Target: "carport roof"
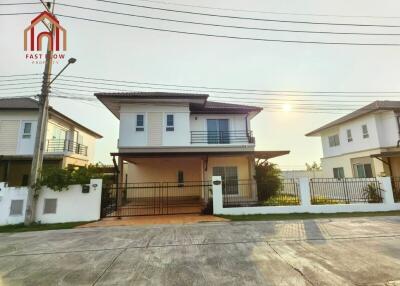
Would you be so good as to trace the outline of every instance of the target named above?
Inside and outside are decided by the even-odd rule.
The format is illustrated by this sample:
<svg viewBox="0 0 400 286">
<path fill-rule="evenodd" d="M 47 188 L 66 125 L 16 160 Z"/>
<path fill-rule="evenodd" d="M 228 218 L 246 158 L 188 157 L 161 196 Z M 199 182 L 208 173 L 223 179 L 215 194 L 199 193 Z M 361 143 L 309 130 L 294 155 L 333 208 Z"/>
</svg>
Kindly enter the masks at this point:
<svg viewBox="0 0 400 286">
<path fill-rule="evenodd" d="M 235 151 L 237 152 L 232 151 L 212 152 L 145 152 L 147 153 L 139 152 L 136 153 L 132 152 L 121 152 L 109 153 L 113 156 L 136 158 L 174 157 L 179 157 L 202 156 L 223 156 L 246 155 L 252 155 L 258 159 L 265 159 L 265 160 L 289 154 L 291 152 L 288 150 L 279 150 L 275 151 Z"/>
</svg>

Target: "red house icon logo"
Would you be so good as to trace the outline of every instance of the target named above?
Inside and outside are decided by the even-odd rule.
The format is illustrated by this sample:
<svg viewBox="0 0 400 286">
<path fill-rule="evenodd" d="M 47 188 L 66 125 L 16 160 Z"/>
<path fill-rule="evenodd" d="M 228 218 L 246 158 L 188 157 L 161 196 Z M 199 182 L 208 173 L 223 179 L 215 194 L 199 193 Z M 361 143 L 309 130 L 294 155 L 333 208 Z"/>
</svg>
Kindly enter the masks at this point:
<svg viewBox="0 0 400 286">
<path fill-rule="evenodd" d="M 66 38 L 67 34 L 66 30 L 60 25 L 58 20 L 51 14 L 46 11 L 44 11 L 36 17 L 31 21 L 31 25 L 27 27 L 24 31 L 24 50 L 27 51 L 28 49 L 28 34 L 30 34 L 29 39 L 29 51 L 38 51 L 42 50 L 42 42 L 44 37 L 48 38 L 48 43 L 50 50 L 55 51 L 60 51 L 60 31 L 63 37 L 62 40 L 62 50 L 66 51 L 67 43 Z M 48 31 L 40 32 L 35 38 L 35 28 L 37 24 L 45 19 L 49 21 L 53 26 L 54 24 L 53 34 Z"/>
</svg>

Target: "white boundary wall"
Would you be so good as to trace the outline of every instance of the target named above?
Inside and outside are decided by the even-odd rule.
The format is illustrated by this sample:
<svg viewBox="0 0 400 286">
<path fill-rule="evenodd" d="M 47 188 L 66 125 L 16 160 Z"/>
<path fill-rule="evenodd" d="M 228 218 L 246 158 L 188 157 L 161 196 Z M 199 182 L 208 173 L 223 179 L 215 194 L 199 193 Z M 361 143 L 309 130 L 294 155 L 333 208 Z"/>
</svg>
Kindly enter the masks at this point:
<svg viewBox="0 0 400 286">
<path fill-rule="evenodd" d="M 92 179 L 90 182 L 90 189 L 88 193 L 82 193 L 82 185 L 70 185 L 67 191 L 57 192 L 47 188 L 42 189 L 37 202 L 36 217 L 36 221 L 42 223 L 58 223 L 80 221 L 91 221 L 100 219 L 101 196 L 102 190 L 102 179 Z M 28 190 L 27 187 L 6 187 L 5 183 L 0 183 L 0 225 L 15 224 L 23 223 L 25 214 L 26 203 Z M 22 213 L 18 215 L 10 215 L 11 203 L 12 200 L 23 200 L 23 204 Z M 46 199 L 57 199 L 56 208 L 56 213 L 44 214 L 44 205 Z"/>
<path fill-rule="evenodd" d="M 378 179 L 384 192 L 383 203 L 369 203 L 347 204 L 317 205 L 312 205 L 310 196 L 309 179 L 307 178 L 299 178 L 300 196 L 301 205 L 295 206 L 267 206 L 245 207 L 231 207 L 225 208 L 223 207 L 222 186 L 221 184 L 215 184 L 215 182 L 221 181 L 221 176 L 212 176 L 213 188 L 213 202 L 214 214 L 229 215 L 263 214 L 276 214 L 299 213 L 329 213 L 352 212 L 367 212 L 400 210 L 400 203 L 394 203 L 393 194 L 390 177 L 379 177 Z"/>
</svg>

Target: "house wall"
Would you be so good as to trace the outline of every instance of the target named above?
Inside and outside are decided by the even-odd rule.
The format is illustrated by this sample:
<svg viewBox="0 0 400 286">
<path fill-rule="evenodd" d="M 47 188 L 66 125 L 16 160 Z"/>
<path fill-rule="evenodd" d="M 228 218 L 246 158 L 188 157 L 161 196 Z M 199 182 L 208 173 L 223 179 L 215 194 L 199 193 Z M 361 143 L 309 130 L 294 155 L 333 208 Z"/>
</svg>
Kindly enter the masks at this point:
<svg viewBox="0 0 400 286">
<path fill-rule="evenodd" d="M 35 134 L 36 134 L 37 116 L 37 111 L 7 111 L 9 110 L 0 112 L 0 155 L 21 155 L 32 154 L 33 150 Z M 22 126 L 23 122 L 32 122 L 32 131 L 30 139 L 22 139 Z"/>
<path fill-rule="evenodd" d="M 130 163 L 127 164 L 128 183 L 160 182 L 177 182 L 178 178 L 177 175 L 179 170 L 184 172 L 184 181 L 201 181 L 201 157 L 196 157 L 194 158 L 148 158 L 135 160 L 136 164 Z"/>
<path fill-rule="evenodd" d="M 396 145 L 398 139 L 398 130 L 394 111 L 383 111 L 385 112 L 372 113 L 342 124 L 339 126 L 331 128 L 322 132 L 321 137 L 324 158 L 341 155 L 348 153 L 380 148 L 391 147 Z M 340 146 L 329 147 L 329 136 L 333 135 L 338 133 L 340 140 Z M 366 123 L 369 134 L 369 138 L 363 138 L 362 127 Z M 353 141 L 348 143 L 347 136 L 347 130 L 351 129 Z"/>
<path fill-rule="evenodd" d="M 19 111 L 13 110 L 11 111 L 2 111 L 0 114 L 0 155 L 32 155 L 34 147 L 37 127 L 37 118 L 38 114 L 37 111 Z M 47 147 L 47 140 L 52 139 L 53 130 L 59 128 L 65 131 L 72 131 L 77 130 L 83 137 L 83 145 L 88 146 L 88 156 L 80 156 L 85 158 L 79 158 L 91 162 L 93 161 L 95 149 L 95 138 L 86 132 L 74 126 L 55 116 L 51 115 L 48 122 L 47 129 L 47 133 L 45 151 Z M 23 123 L 28 122 L 32 123 L 31 135 L 30 138 L 23 138 Z"/>
<path fill-rule="evenodd" d="M 56 192 L 47 188 L 42 189 L 37 202 L 36 217 L 36 222 L 45 223 L 58 223 L 80 221 L 92 221 L 100 219 L 100 213 L 102 186 L 102 180 L 96 179 L 90 180 L 90 188 L 89 193 L 82 193 L 82 187 L 78 185 L 69 186 L 68 190 L 60 192 Z M 28 191 L 27 187 L 7 187 L 4 183 L 0 183 L 0 225 L 23 223 L 24 219 Z M 44 205 L 45 199 L 57 199 L 56 212 L 51 214 L 44 214 Z M 10 215 L 11 200 L 23 200 L 23 204 L 22 213 L 18 215 Z"/>
<path fill-rule="evenodd" d="M 393 157 L 395 158 L 390 158 L 390 160 L 392 171 L 392 176 L 395 177 L 400 178 L 400 157 Z"/>
<path fill-rule="evenodd" d="M 140 147 L 152 147 L 163 146 L 167 147 L 194 146 L 211 146 L 207 143 L 199 144 L 191 144 L 191 131 L 207 131 L 207 119 L 229 119 L 229 126 L 230 130 L 246 131 L 246 116 L 233 114 L 223 115 L 218 115 L 190 114 L 189 106 L 187 103 L 177 104 L 163 104 L 159 103 L 155 104 L 136 103 L 134 104 L 125 104 L 121 106 L 120 113 L 119 148 Z M 166 119 L 168 114 L 174 114 L 174 131 L 166 131 Z M 136 131 L 136 116 L 140 114 L 144 115 L 144 131 Z M 250 145 L 246 143 L 236 143 L 232 142 L 226 145 Z M 213 146 L 217 145 L 222 148 L 224 144 L 213 144 Z"/>
<path fill-rule="evenodd" d="M 190 145 L 190 134 L 189 117 L 190 113 L 188 104 L 177 105 L 163 104 L 154 105 L 152 104 L 125 104 L 121 106 L 120 115 L 119 146 L 120 147 L 157 146 L 159 143 L 162 146 L 185 146 Z M 166 131 L 166 118 L 167 114 L 174 114 L 174 132 Z M 136 131 L 136 114 L 144 114 L 144 131 Z M 151 117 L 150 123 L 148 122 Z"/>
<path fill-rule="evenodd" d="M 213 156 L 208 158 L 207 169 L 204 176 L 206 180 L 211 180 L 213 175 L 213 167 L 232 167 L 237 166 L 238 178 L 240 180 L 248 180 L 252 179 L 251 176 L 248 156 L 239 156 L 225 157 L 227 156 L 215 157 Z"/>
<path fill-rule="evenodd" d="M 321 159 L 321 164 L 323 172 L 324 177 L 331 178 L 333 177 L 333 168 L 343 167 L 345 177 L 354 177 L 354 172 L 352 164 L 357 161 L 364 160 L 370 160 L 372 169 L 375 176 L 380 176 L 389 175 L 387 167 L 380 161 L 378 159 L 370 158 L 370 155 L 380 153 L 380 149 L 373 149 L 368 151 L 356 152 L 352 153 L 334 157 L 324 158 Z"/>
</svg>

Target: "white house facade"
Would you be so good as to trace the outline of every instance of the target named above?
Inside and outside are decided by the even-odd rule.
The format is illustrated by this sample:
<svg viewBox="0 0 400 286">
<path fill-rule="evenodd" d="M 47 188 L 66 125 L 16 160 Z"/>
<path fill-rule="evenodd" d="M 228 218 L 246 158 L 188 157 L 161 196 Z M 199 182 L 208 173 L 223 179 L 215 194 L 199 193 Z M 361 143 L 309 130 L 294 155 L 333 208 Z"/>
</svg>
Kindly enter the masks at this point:
<svg viewBox="0 0 400 286">
<path fill-rule="evenodd" d="M 255 139 L 252 134 L 251 127 L 251 120 L 263 109 L 258 107 L 208 101 L 208 95 L 199 94 L 166 93 L 156 92 L 134 92 L 130 93 L 98 93 L 94 95 L 120 120 L 120 127 L 117 153 L 111 153 L 118 161 L 120 184 L 138 184 L 159 182 L 174 183 L 181 187 L 188 182 L 199 182 L 210 181 L 213 175 L 222 176 L 225 181 L 234 180 L 253 180 L 255 173 L 255 159 L 266 159 L 290 153 L 287 151 L 255 151 Z M 194 192 L 188 189 L 184 190 L 173 190 L 180 196 L 194 196 Z"/>
<path fill-rule="evenodd" d="M 393 176 L 400 177 L 400 150 L 399 146 L 400 132 L 400 101 L 376 101 L 366 106 L 309 133 L 305 136 L 320 136 L 321 138 L 323 153 L 323 157 L 321 161 L 324 174 L 327 177 L 358 177 Z"/>
<path fill-rule="evenodd" d="M 5 99 L 0 99 L 0 182 L 7 182 L 11 186 L 16 186 L 27 185 L 29 178 L 31 162 L 34 148 L 38 116 L 38 102 L 30 98 L 7 98 Z M 47 125 L 47 134 L 44 149 L 44 166 L 49 165 L 61 167 L 66 167 L 70 165 L 79 166 L 83 166 L 92 162 L 94 158 L 95 146 L 96 140 L 103 137 L 101 135 L 89 129 L 50 107 Z"/>
</svg>

